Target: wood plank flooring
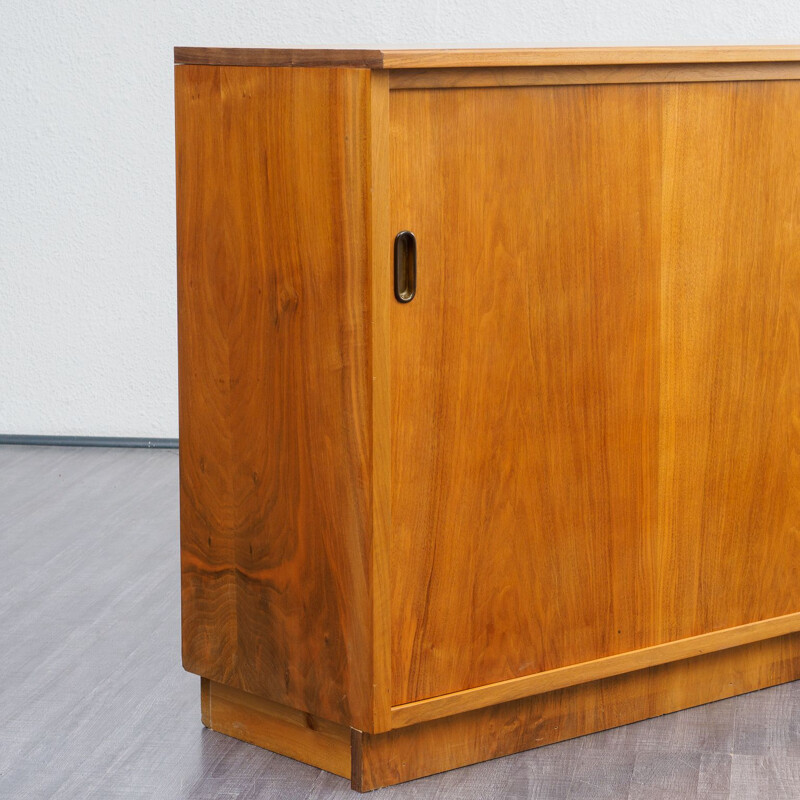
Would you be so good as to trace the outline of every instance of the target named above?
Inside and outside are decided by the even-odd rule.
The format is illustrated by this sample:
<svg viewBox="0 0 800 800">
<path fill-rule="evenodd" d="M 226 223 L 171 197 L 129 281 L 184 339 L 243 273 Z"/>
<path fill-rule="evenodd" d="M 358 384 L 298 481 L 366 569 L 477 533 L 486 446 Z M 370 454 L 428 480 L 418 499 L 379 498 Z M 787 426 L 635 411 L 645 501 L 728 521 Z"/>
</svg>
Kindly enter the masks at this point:
<svg viewBox="0 0 800 800">
<path fill-rule="evenodd" d="M 199 678 L 183 672 L 180 662 L 178 536 L 178 464 L 177 451 L 7 446 L 0 450 L 0 798 L 150 798 L 319 800 L 323 798 L 355 798 L 346 780 L 204 729 L 200 723 Z M 544 800 L 617 799 L 794 800 L 800 797 L 800 682 L 782 686 L 381 790 L 380 798 L 481 800 L 494 797 Z"/>
</svg>

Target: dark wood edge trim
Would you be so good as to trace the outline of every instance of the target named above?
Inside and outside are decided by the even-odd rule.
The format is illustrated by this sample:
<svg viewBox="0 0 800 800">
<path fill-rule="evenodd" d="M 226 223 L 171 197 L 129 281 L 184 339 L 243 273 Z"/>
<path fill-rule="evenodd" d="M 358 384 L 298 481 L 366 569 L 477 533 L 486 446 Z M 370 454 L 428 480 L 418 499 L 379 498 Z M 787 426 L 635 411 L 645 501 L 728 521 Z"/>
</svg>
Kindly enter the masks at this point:
<svg viewBox="0 0 800 800">
<path fill-rule="evenodd" d="M 362 731 L 351 727 L 351 788 L 356 791 L 362 792 L 363 780 L 363 768 Z"/>
<path fill-rule="evenodd" d="M 370 68 L 383 68 L 383 52 L 378 50 L 313 50 L 233 48 L 174 47 L 174 61 L 176 65 L 241 66 L 329 67 Z"/>
</svg>

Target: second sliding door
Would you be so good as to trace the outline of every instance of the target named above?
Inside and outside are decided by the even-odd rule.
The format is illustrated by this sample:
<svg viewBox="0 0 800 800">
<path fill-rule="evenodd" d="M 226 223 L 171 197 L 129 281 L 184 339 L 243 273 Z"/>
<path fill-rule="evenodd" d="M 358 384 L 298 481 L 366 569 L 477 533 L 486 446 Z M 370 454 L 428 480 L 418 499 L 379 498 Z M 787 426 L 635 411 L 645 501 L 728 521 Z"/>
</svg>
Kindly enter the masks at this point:
<svg viewBox="0 0 800 800">
<path fill-rule="evenodd" d="M 392 222 L 395 231 L 411 230 L 417 237 L 417 294 L 409 304 L 393 303 L 391 314 L 392 469 L 392 701 L 396 705 L 800 610 L 800 144 L 800 85 L 789 81 L 716 83 L 403 90 L 390 93 Z"/>
</svg>

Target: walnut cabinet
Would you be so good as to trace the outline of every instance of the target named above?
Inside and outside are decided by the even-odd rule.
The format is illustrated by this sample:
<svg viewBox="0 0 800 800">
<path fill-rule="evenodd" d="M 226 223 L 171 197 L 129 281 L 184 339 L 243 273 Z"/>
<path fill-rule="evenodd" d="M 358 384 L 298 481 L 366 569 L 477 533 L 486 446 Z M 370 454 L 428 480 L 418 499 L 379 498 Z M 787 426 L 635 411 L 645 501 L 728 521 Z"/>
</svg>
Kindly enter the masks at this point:
<svg viewBox="0 0 800 800">
<path fill-rule="evenodd" d="M 468 51 L 327 51 L 176 48 L 176 91 L 183 664 L 202 678 L 202 718 L 207 726 L 351 778 L 354 789 L 366 790 L 664 713 L 800 677 L 800 47 Z"/>
</svg>

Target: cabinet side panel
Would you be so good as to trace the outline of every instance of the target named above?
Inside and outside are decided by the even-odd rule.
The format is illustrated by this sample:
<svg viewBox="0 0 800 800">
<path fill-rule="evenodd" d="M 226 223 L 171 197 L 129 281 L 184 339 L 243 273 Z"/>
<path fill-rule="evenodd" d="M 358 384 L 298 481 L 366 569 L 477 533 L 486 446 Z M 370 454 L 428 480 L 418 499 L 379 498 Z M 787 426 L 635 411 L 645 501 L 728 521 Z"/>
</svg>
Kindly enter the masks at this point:
<svg viewBox="0 0 800 800">
<path fill-rule="evenodd" d="M 368 600 L 370 513 L 370 318 L 368 153 L 369 71 L 351 69 L 303 69 L 178 66 L 176 70 L 182 604 L 184 666 L 211 679 L 338 722 L 359 725 L 370 714 L 371 660 L 371 614 Z"/>
</svg>

